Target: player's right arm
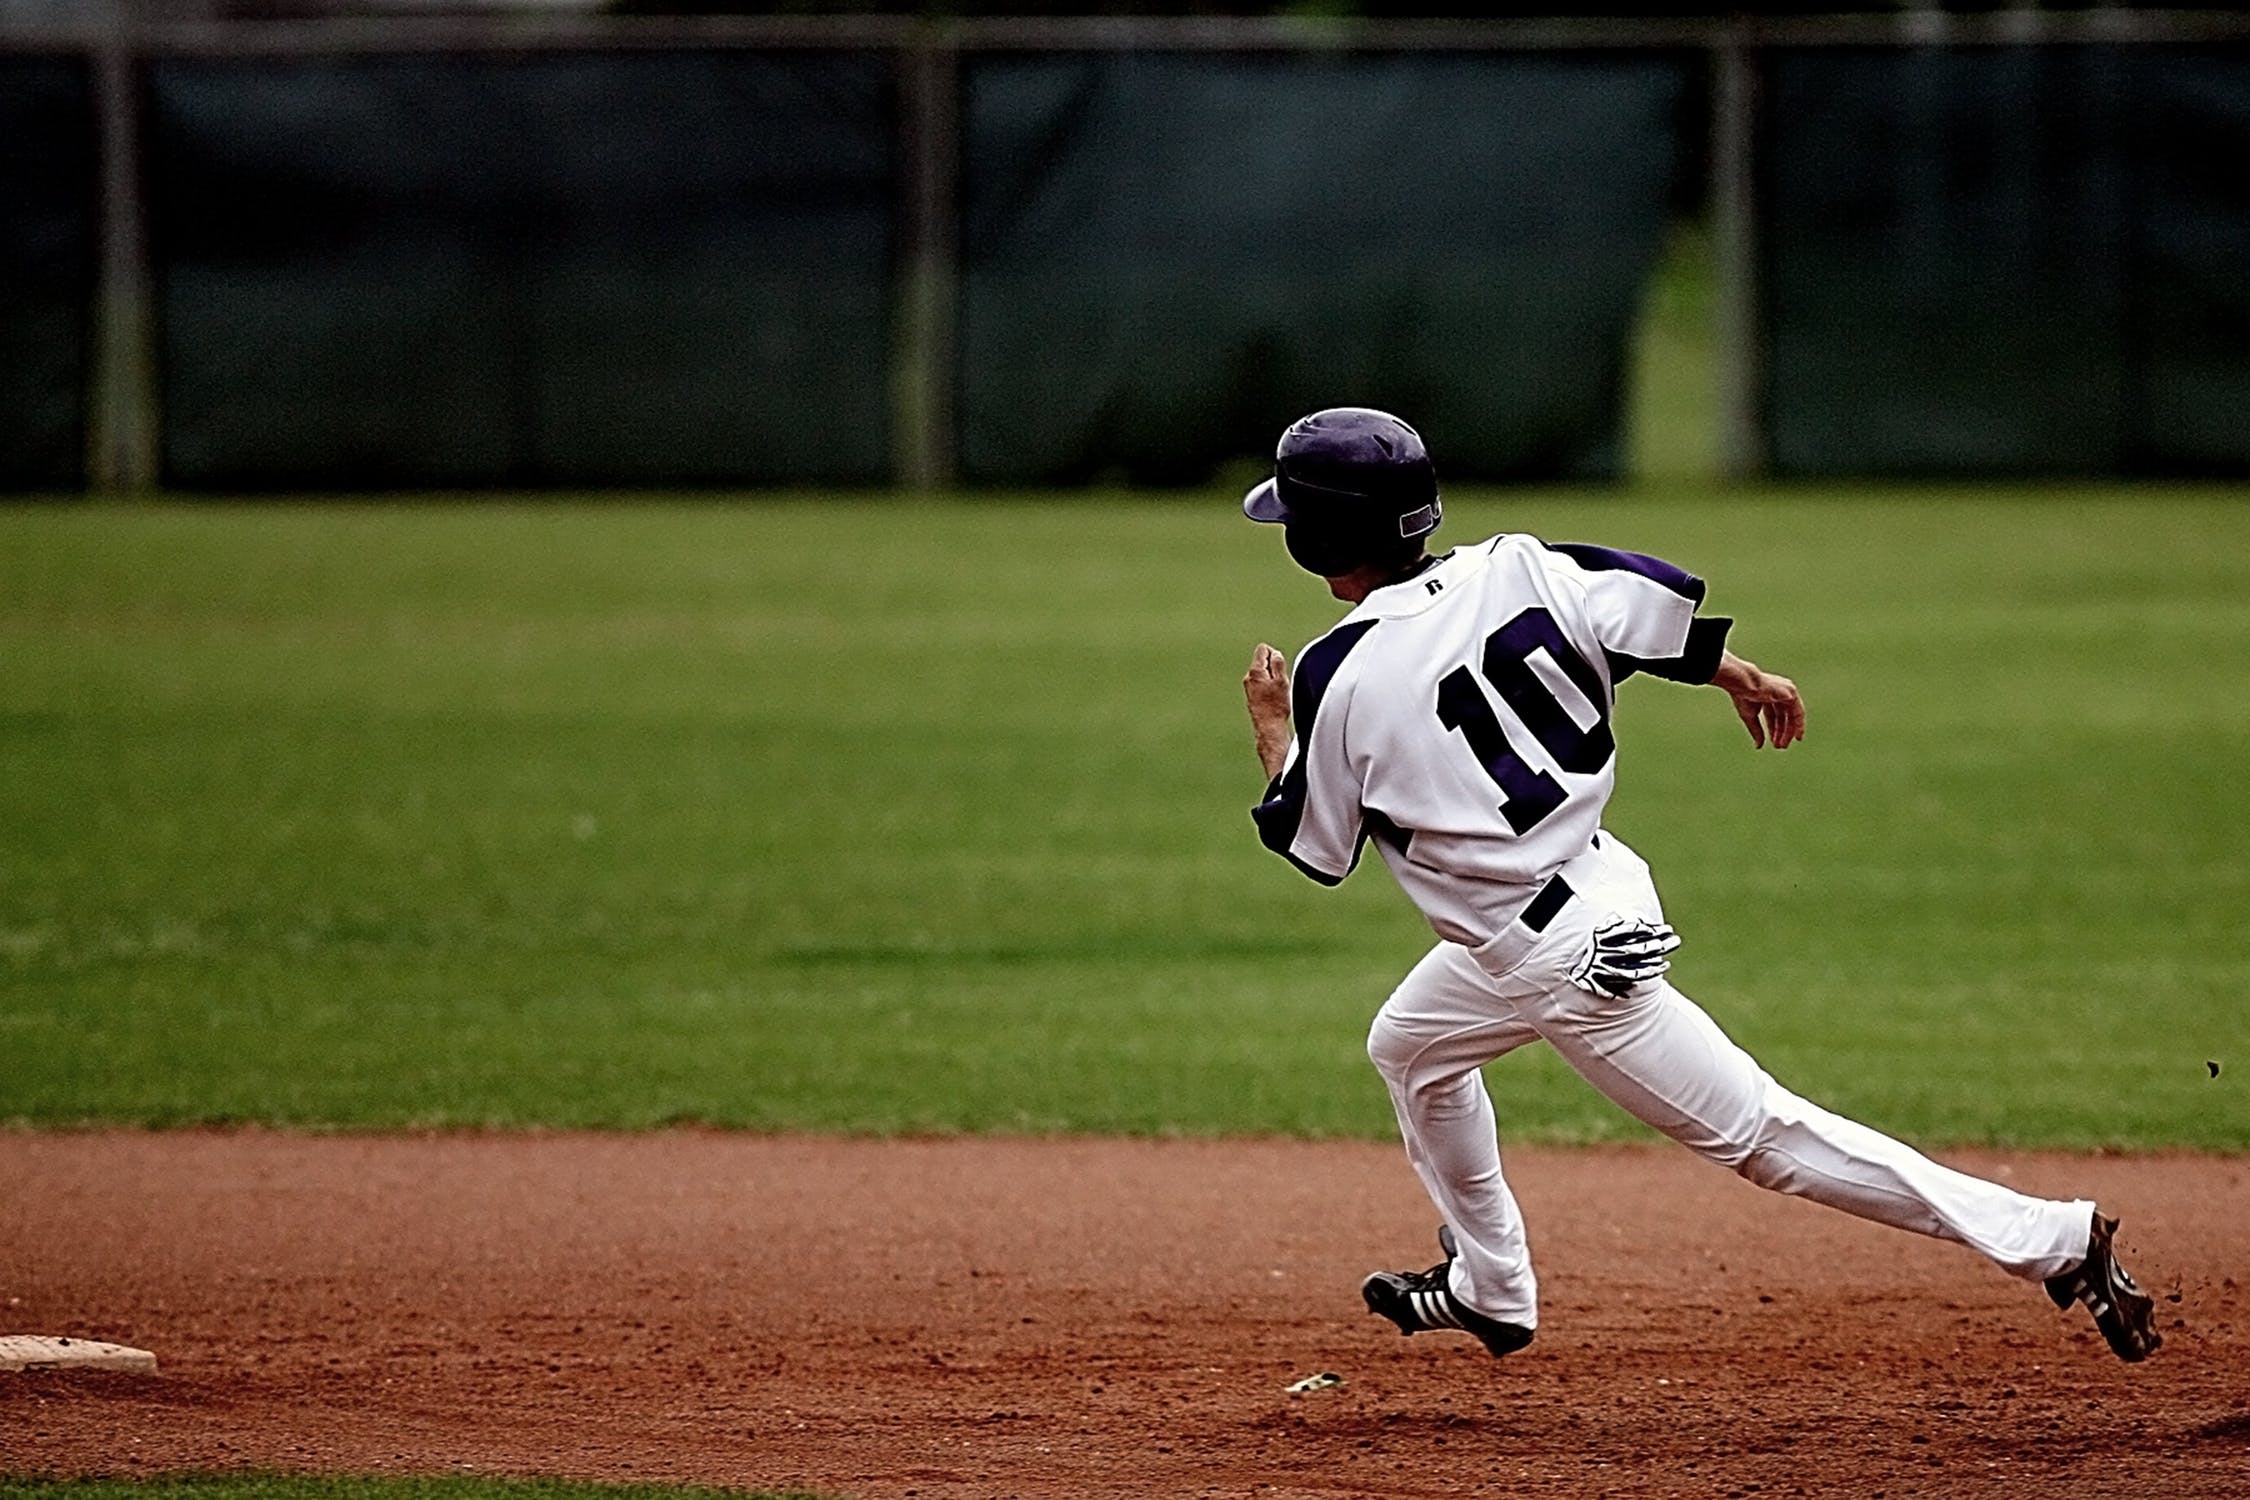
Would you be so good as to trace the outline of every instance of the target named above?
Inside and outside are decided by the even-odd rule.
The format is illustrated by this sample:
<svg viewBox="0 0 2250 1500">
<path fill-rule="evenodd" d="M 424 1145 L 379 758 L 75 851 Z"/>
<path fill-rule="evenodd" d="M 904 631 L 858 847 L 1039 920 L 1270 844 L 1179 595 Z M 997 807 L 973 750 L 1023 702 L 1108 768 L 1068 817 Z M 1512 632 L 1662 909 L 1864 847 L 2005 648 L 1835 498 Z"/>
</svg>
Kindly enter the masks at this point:
<svg viewBox="0 0 2250 1500">
<path fill-rule="evenodd" d="M 1800 692 L 1792 680 L 1763 670 L 1730 651 L 1722 651 L 1719 665 L 1710 682 L 1727 693 L 1757 748 L 1762 748 L 1770 741 L 1775 749 L 1784 749 L 1805 735 L 1805 710 Z"/>
<path fill-rule="evenodd" d="M 1707 590 L 1703 580 L 1671 563 L 1648 555 L 1582 543 L 1547 543 L 1539 555 L 1556 585 L 1574 593 L 1582 605 L 1583 623 L 1608 661 L 1612 686 L 1637 672 L 1691 685 L 1710 682 L 1732 624 L 1731 618 L 1698 615 Z"/>
<path fill-rule="evenodd" d="M 1724 647 L 1732 620 L 1698 615 L 1705 593 L 1704 581 L 1661 559 L 1591 544 L 1547 544 L 1550 571 L 1574 584 L 1585 602 L 1587 623 L 1608 658 L 1613 682 L 1635 671 L 1692 684 L 1709 683 L 1726 691 L 1757 747 L 1785 748 L 1805 736 L 1805 713 L 1801 695 L 1791 679 L 1765 671 Z"/>
</svg>

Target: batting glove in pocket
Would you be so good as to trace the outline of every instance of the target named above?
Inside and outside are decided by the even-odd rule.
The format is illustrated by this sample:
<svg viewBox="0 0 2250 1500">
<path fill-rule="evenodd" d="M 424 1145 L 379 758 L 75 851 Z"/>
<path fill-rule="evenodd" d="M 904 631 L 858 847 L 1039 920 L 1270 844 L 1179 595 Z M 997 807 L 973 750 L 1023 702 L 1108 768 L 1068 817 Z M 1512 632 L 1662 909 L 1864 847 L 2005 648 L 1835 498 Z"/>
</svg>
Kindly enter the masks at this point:
<svg viewBox="0 0 2250 1500">
<path fill-rule="evenodd" d="M 1632 918 L 1616 918 L 1595 930 L 1591 947 L 1569 976 L 1572 983 L 1587 992 L 1621 997 L 1631 994 L 1637 987 L 1661 977 L 1669 968 L 1669 955 L 1681 946 L 1681 939 L 1669 925 Z"/>
</svg>

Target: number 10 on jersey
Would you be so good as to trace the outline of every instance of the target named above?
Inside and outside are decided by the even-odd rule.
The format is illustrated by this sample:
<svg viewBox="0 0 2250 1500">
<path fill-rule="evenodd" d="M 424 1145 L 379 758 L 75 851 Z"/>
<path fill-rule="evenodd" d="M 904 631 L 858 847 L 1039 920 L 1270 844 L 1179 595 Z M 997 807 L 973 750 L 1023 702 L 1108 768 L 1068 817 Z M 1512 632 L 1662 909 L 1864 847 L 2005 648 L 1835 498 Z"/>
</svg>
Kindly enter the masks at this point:
<svg viewBox="0 0 2250 1500">
<path fill-rule="evenodd" d="M 1479 665 L 1484 679 L 1561 769 L 1576 774 L 1596 773 L 1610 761 L 1615 748 L 1607 711 L 1608 692 L 1598 673 L 1564 636 L 1551 614 L 1542 607 L 1526 609 L 1487 637 Z M 1435 713 L 1447 729 L 1459 732 L 1504 796 L 1498 810 L 1518 835 L 1528 831 L 1562 805 L 1568 796 L 1554 776 L 1527 763 L 1511 743 L 1492 703 L 1468 666 L 1450 671 L 1438 684 Z M 1597 716 L 1591 727 L 1581 728 L 1530 662 L 1541 650 L 1583 696 Z"/>
</svg>

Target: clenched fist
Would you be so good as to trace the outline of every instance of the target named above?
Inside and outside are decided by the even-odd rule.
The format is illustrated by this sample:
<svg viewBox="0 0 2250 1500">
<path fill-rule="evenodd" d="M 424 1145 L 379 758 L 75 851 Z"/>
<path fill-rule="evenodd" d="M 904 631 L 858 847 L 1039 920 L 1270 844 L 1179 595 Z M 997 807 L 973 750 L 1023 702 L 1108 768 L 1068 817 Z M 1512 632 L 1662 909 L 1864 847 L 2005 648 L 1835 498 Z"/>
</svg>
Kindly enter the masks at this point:
<svg viewBox="0 0 2250 1500">
<path fill-rule="evenodd" d="M 1278 776 L 1286 759 L 1290 736 L 1291 689 L 1286 658 L 1272 646 L 1261 642 L 1256 646 L 1243 685 L 1257 753 L 1269 779 Z"/>
</svg>

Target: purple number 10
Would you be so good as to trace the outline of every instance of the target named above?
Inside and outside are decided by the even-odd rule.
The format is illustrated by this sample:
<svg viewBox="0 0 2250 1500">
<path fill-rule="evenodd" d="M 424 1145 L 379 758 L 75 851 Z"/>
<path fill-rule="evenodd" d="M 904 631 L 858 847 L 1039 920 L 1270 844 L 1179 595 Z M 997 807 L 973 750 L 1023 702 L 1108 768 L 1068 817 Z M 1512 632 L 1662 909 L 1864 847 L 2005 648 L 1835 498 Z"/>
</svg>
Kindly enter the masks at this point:
<svg viewBox="0 0 2250 1500">
<path fill-rule="evenodd" d="M 1487 637 L 1480 664 L 1482 675 L 1558 766 L 1577 775 L 1599 771 L 1614 756 L 1614 741 L 1606 711 L 1607 692 L 1597 672 L 1565 638 L 1548 610 L 1533 606 Z M 1498 809 L 1516 834 L 1527 832 L 1564 803 L 1567 794 L 1552 774 L 1529 765 L 1511 744 L 1491 702 L 1466 665 L 1449 672 L 1438 684 L 1436 713 L 1444 727 L 1461 733 L 1483 768 L 1505 795 Z M 1528 662 L 1541 649 L 1594 707 L 1596 721 L 1582 730 Z"/>
</svg>

